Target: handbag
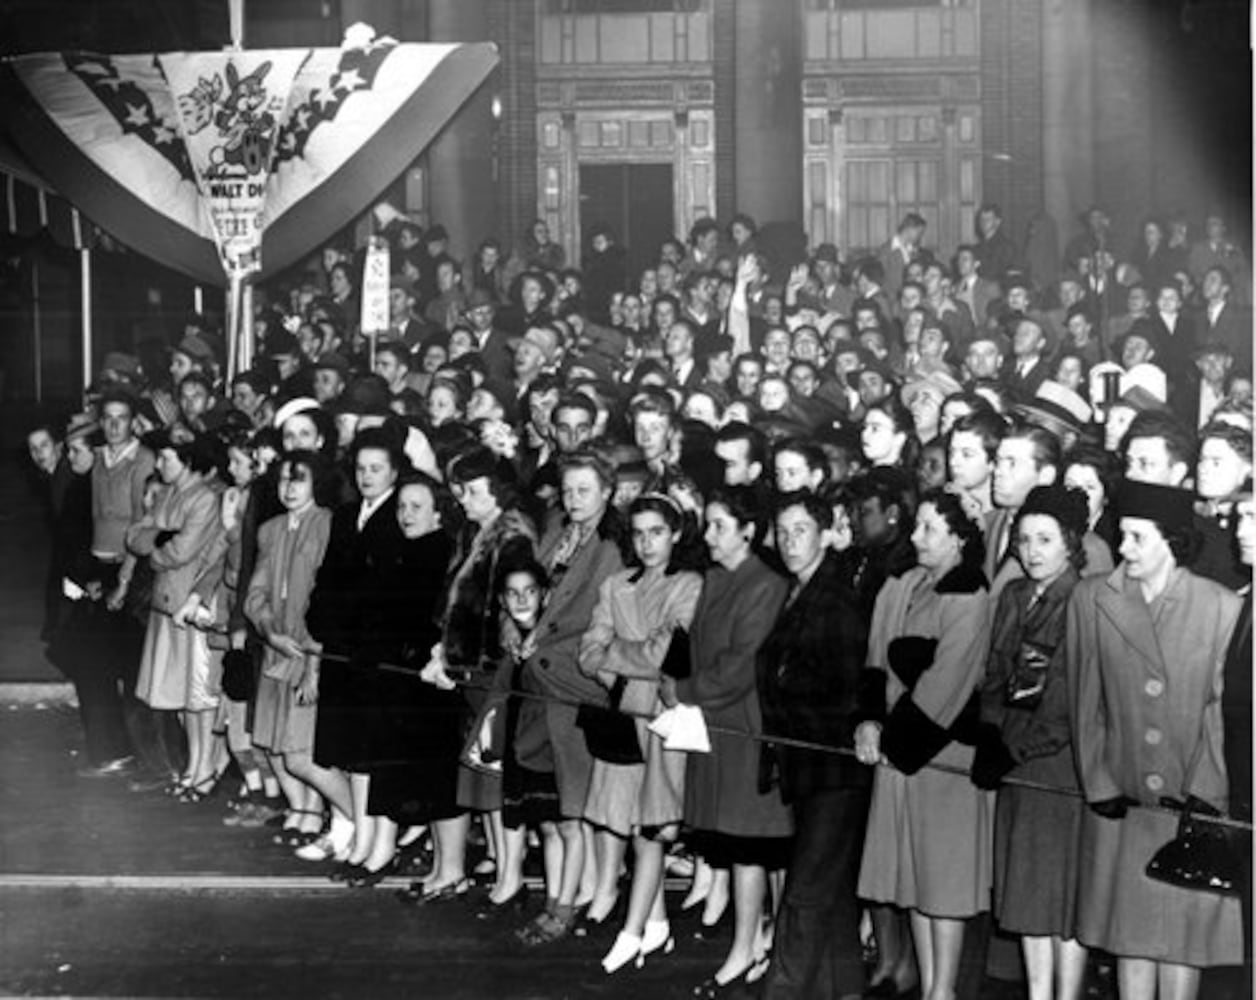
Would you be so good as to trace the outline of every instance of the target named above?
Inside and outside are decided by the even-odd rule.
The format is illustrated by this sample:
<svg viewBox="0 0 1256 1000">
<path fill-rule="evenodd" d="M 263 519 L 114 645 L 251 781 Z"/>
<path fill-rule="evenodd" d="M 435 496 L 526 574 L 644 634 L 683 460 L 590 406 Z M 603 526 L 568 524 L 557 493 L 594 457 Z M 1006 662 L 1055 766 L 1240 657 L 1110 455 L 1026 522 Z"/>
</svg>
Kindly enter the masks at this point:
<svg viewBox="0 0 1256 1000">
<path fill-rule="evenodd" d="M 624 765 L 644 763 L 634 719 L 618 710 L 627 681 L 623 676 L 617 678 L 610 691 L 610 708 L 583 703 L 578 707 L 575 725 L 583 731 L 587 749 L 593 757 L 606 763 Z"/>
<path fill-rule="evenodd" d="M 1185 808 L 1180 816 L 1177 836 L 1157 850 L 1146 866 L 1145 872 L 1148 877 L 1179 888 L 1206 891 L 1228 895 L 1240 895 L 1243 880 L 1241 859 L 1232 839 L 1233 831 Z"/>
<path fill-rule="evenodd" d="M 1026 640 L 1020 643 L 1012 672 L 1006 681 L 1005 700 L 1007 706 L 1032 710 L 1040 704 L 1045 687 L 1049 668 L 1054 648 Z"/>
</svg>

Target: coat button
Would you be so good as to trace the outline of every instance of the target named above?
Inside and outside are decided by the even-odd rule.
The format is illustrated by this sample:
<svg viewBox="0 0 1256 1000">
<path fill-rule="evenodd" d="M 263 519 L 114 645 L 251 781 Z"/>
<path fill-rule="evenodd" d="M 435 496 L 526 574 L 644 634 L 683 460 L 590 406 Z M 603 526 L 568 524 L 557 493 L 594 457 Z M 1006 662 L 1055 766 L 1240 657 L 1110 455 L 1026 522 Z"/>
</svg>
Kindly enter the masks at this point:
<svg viewBox="0 0 1256 1000">
<path fill-rule="evenodd" d="M 1164 692 L 1164 683 L 1158 679 L 1152 678 L 1147 681 L 1144 686 L 1144 690 L 1147 695 L 1151 697 L 1159 697 Z"/>
<path fill-rule="evenodd" d="M 1156 728 L 1150 728 L 1145 731 L 1144 739 L 1147 744 L 1153 746 L 1157 746 L 1162 742 L 1163 736 L 1162 731 Z"/>
<path fill-rule="evenodd" d="M 550 664 L 548 658 L 543 657 L 539 659 L 539 664 L 542 669 L 548 669 Z"/>
<path fill-rule="evenodd" d="M 1150 773 L 1145 778 L 1145 785 L 1150 791 L 1158 793 L 1163 789 L 1165 783 L 1163 777 L 1157 773 Z"/>
</svg>

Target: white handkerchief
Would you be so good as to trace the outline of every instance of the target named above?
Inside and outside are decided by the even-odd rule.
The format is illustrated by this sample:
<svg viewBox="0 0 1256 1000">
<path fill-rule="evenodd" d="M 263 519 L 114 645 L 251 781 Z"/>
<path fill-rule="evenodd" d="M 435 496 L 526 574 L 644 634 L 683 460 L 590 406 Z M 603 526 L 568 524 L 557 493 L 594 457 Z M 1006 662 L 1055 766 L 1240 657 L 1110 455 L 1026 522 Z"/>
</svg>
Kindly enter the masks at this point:
<svg viewBox="0 0 1256 1000">
<path fill-rule="evenodd" d="M 702 711 L 698 706 L 684 704 L 680 704 L 663 712 L 650 723 L 648 728 L 663 739 L 665 749 L 679 751 L 706 753 L 711 751 L 709 736 Z"/>
<path fill-rule="evenodd" d="M 62 592 L 64 597 L 71 601 L 78 601 L 87 596 L 86 590 L 84 590 L 67 577 L 62 579 Z"/>
</svg>

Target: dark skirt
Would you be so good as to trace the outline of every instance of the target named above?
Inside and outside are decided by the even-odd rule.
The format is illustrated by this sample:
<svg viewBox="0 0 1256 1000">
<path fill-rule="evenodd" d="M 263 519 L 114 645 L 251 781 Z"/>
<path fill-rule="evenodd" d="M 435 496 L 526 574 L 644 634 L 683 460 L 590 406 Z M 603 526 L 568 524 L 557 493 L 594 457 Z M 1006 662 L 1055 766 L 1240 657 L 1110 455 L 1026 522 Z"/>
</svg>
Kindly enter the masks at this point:
<svg viewBox="0 0 1256 1000">
<path fill-rule="evenodd" d="M 683 838 L 689 848 L 714 868 L 729 868 L 734 865 L 758 865 L 770 871 L 787 868 L 791 857 L 793 842 L 793 837 L 761 837 L 741 836 L 708 830 L 687 830 Z"/>
<path fill-rule="evenodd" d="M 314 761 L 320 766 L 363 774 L 368 773 L 370 765 L 372 732 L 378 724 L 380 714 L 376 686 L 378 672 L 373 667 L 326 658 L 321 665 L 319 676 L 318 715 L 314 746 Z"/>
<path fill-rule="evenodd" d="M 459 751 L 461 744 L 462 699 L 456 692 L 442 691 L 412 676 L 382 671 L 377 678 L 378 709 L 373 727 L 367 734 L 367 772 L 371 778 L 368 814 L 386 816 L 402 825 L 416 825 L 457 816 L 461 811 L 456 802 Z"/>
<path fill-rule="evenodd" d="M 516 829 L 522 826 L 536 827 L 545 822 L 559 823 L 563 818 L 561 814 L 556 776 L 554 772 L 539 772 L 520 766 L 513 759 L 512 755 L 503 761 L 503 824 L 510 829 Z"/>
</svg>

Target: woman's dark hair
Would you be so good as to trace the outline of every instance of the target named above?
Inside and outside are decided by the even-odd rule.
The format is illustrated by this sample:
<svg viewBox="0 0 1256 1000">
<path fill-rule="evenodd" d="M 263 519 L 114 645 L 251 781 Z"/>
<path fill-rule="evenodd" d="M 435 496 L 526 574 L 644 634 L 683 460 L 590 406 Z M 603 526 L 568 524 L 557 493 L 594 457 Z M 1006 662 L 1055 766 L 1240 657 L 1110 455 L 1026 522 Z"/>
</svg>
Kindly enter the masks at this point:
<svg viewBox="0 0 1256 1000">
<path fill-rule="evenodd" d="M 409 486 L 421 486 L 427 489 L 432 496 L 434 507 L 440 518 L 440 530 L 452 539 L 457 539 L 465 518 L 461 506 L 456 500 L 448 487 L 427 473 L 412 469 L 398 479 L 396 486 L 397 493 Z"/>
<path fill-rule="evenodd" d="M 447 479 L 451 488 L 456 485 L 464 485 L 476 479 L 484 478 L 488 481 L 489 490 L 503 511 L 519 505 L 519 493 L 513 467 L 486 447 L 478 444 L 453 459 L 447 470 Z"/>
<path fill-rule="evenodd" d="M 932 505 L 961 543 L 961 567 L 981 573 L 985 554 L 985 546 L 981 527 L 968 516 L 958 495 L 938 489 L 929 491 L 921 497 L 917 506 L 917 512 L 927 504 Z"/>
<path fill-rule="evenodd" d="M 752 526 L 751 547 L 757 549 L 760 545 L 764 536 L 768 520 L 767 492 L 750 485 L 720 487 L 713 491 L 706 501 L 707 506 L 718 505 L 724 508 L 741 527 Z"/>
<path fill-rule="evenodd" d="M 280 472 L 285 464 L 289 465 L 294 469 L 305 469 L 312 480 L 314 501 L 317 506 L 330 508 L 336 505 L 337 479 L 334 465 L 321 453 L 308 450 L 295 450 L 282 453 L 276 465 Z"/>
<path fill-rule="evenodd" d="M 892 393 L 888 396 L 868 406 L 864 416 L 875 410 L 889 417 L 893 424 L 896 432 L 905 434 L 906 438 L 896 467 L 911 471 L 915 469 L 919 458 L 920 442 L 916 432 L 914 419 L 910 411 L 901 401 L 897 393 Z"/>
<path fill-rule="evenodd" d="M 496 577 L 493 583 L 494 594 L 503 595 L 507 580 L 511 575 L 522 573 L 530 575 L 541 589 L 545 590 L 549 585 L 549 575 L 545 568 L 530 551 L 520 551 L 505 555 L 500 559 L 496 568 Z"/>
<path fill-rule="evenodd" d="M 411 464 L 404 452 L 397 434 L 382 426 L 363 429 L 356 434 L 349 449 L 349 456 L 352 462 L 356 463 L 359 454 L 364 450 L 378 450 L 387 454 L 391 465 L 399 477 L 410 470 Z"/>
<path fill-rule="evenodd" d="M 638 514 L 652 512 L 660 515 L 671 532 L 679 532 L 680 536 L 673 547 L 665 574 L 670 575 L 683 570 L 699 571 L 705 567 L 704 550 L 700 537 L 696 518 L 692 514 L 681 509 L 675 501 L 661 493 L 649 493 L 636 498 L 629 507 L 627 514 L 631 540 L 631 519 Z M 629 567 L 642 567 L 631 544 L 625 556 L 625 564 Z M 641 577 L 639 572 L 631 578 L 634 583 Z"/>
<path fill-rule="evenodd" d="M 1080 573 L 1087 566 L 1087 556 L 1083 542 L 1083 534 L 1078 532 L 1058 518 L 1053 518 L 1059 527 L 1068 552 L 1069 564 Z M 1015 546 L 1015 541 L 1018 537 L 1021 521 L 1026 512 L 1022 510 L 1017 512 L 1012 524 L 1009 536 L 1010 544 Z M 1046 513 L 1040 510 L 1034 511 L 1030 510 L 1029 515 Z"/>
<path fill-rule="evenodd" d="M 197 452 L 196 443 L 197 435 L 185 431 L 176 434 L 169 429 L 159 429 L 146 434 L 142 440 L 143 445 L 155 455 L 161 451 L 168 449 L 174 452 L 181 463 L 195 471 L 207 471 L 207 469 L 196 469 L 193 464 Z M 202 448 L 202 463 L 204 460 L 204 452 Z"/>
<path fill-rule="evenodd" d="M 1121 471 L 1118 461 L 1113 454 L 1094 445 L 1082 443 L 1077 445 L 1066 453 L 1059 468 L 1062 476 L 1070 466 L 1077 465 L 1093 468 L 1104 490 L 1106 501 L 1110 501 L 1121 476 Z"/>
</svg>

